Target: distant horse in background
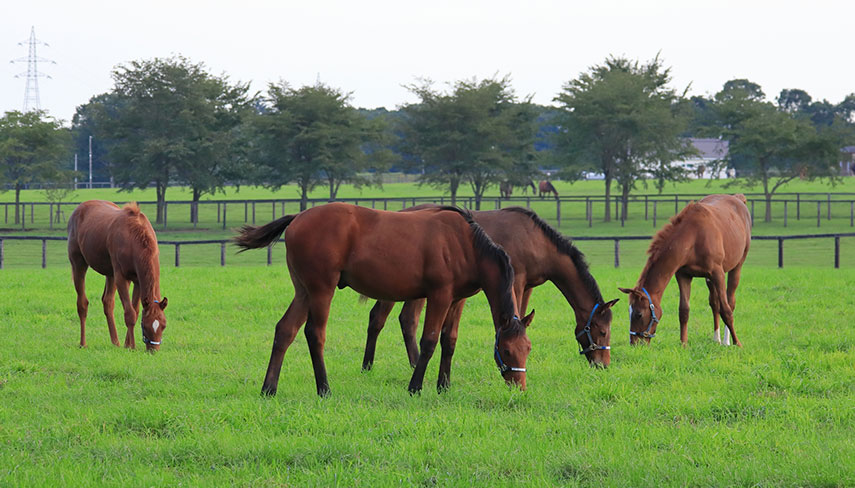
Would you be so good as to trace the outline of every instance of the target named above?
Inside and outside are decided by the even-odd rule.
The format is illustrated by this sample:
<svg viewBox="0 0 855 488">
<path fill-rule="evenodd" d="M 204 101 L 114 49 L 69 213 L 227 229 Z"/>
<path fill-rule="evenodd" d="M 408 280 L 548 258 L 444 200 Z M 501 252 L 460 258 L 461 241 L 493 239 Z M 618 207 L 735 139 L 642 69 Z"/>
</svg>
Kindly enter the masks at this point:
<svg viewBox="0 0 855 488">
<path fill-rule="evenodd" d="M 704 176 L 706 170 L 705 166 L 701 164 L 696 169 L 696 175 L 697 179 L 702 179 Z"/>
<path fill-rule="evenodd" d="M 396 301 L 427 298 L 427 309 L 419 356 L 409 386 L 410 393 L 420 392 L 427 366 L 436 346 L 444 319 L 453 303 L 483 290 L 489 303 L 496 332 L 494 359 L 506 366 L 500 370 L 506 382 L 525 388 L 525 362 L 532 346 L 525 332 L 534 314 L 520 320 L 513 292 L 514 273 L 507 254 L 492 241 L 467 211 L 452 206 L 416 212 L 387 212 L 341 203 L 331 203 L 306 210 L 296 215 L 287 215 L 260 227 L 244 226 L 234 242 L 244 250 L 263 247 L 275 242 L 283 232 L 287 250 L 286 259 L 295 292 L 294 298 L 276 327 L 271 356 L 262 388 L 262 394 L 275 395 L 285 352 L 304 323 L 319 396 L 325 396 L 330 392 L 323 355 L 330 304 L 336 288 L 350 287 L 362 295 L 378 299 Z"/>
<path fill-rule="evenodd" d="M 550 181 L 546 180 L 539 181 L 539 190 L 538 188 L 539 196 L 542 198 L 547 194 L 553 193 L 556 200 L 559 196 L 557 191 Z"/>
<path fill-rule="evenodd" d="M 513 190 L 513 184 L 509 181 L 502 181 L 500 184 L 500 194 L 501 198 L 510 198 L 512 194 Z"/>
<path fill-rule="evenodd" d="M 500 210 L 472 212 L 474 219 L 486 231 L 488 235 L 508 253 L 514 270 L 514 295 L 518 297 L 520 314 L 525 313 L 533 289 L 549 280 L 557 287 L 573 310 L 574 334 L 581 350 L 591 365 L 607 367 L 610 362 L 610 326 L 612 318 L 611 308 L 617 301 L 604 302 L 596 281 L 591 274 L 583 254 L 566 238 L 530 210 L 518 207 L 510 207 Z M 399 315 L 399 319 L 410 364 L 414 368 L 419 354 L 415 338 L 424 300 L 410 300 L 405 303 Z M 465 300 L 460 300 L 449 312 L 442 329 L 442 361 L 440 367 L 440 377 L 448 384 L 452 357 L 456 345 L 458 325 Z M 370 370 L 374 361 L 377 339 L 394 305 L 393 301 L 378 301 L 371 311 L 362 369 Z M 400 211 L 409 212 L 432 208 L 436 205 L 425 204 Z"/>
<path fill-rule="evenodd" d="M 72 276 L 77 295 L 77 308 L 80 321 L 80 347 L 86 347 L 85 328 L 88 305 L 85 290 L 85 275 L 89 267 L 106 277 L 102 301 L 112 343 L 119 346 L 114 316 L 115 294 L 117 290 L 124 310 L 125 324 L 127 328 L 124 347 L 135 348 L 133 329 L 139 313 L 140 300 L 143 307 L 141 327 L 144 342 L 148 351 L 159 350 L 166 323 L 164 312 L 168 300 L 160 297 L 159 272 L 159 252 L 156 235 L 149 221 L 134 202 L 121 208 L 109 201 L 91 200 L 82 203 L 72 212 L 68 224 L 68 254 L 72 269 Z M 134 283 L 133 296 L 129 295 L 129 284 Z"/>
<path fill-rule="evenodd" d="M 672 276 L 676 276 L 680 293 L 679 317 L 681 342 L 686 345 L 691 281 L 694 277 L 705 277 L 709 291 L 709 303 L 714 317 L 714 340 L 720 343 L 719 316 L 723 319 L 735 344 L 741 346 L 733 327 L 733 312 L 735 305 L 735 292 L 740 280 L 741 269 L 749 251 L 751 236 L 751 222 L 744 195 L 711 195 L 689 204 L 656 234 L 648 250 L 649 258 L 634 289 L 618 288 L 629 295 L 630 307 L 630 340 L 633 345 L 642 337 L 649 343 L 663 314 L 660 304 L 663 293 Z"/>
<path fill-rule="evenodd" d="M 530 186 L 533 195 L 535 194 L 537 190 L 532 180 L 528 179 L 522 186 L 523 190 L 522 190 L 524 195 L 527 195 L 527 192 Z"/>
</svg>

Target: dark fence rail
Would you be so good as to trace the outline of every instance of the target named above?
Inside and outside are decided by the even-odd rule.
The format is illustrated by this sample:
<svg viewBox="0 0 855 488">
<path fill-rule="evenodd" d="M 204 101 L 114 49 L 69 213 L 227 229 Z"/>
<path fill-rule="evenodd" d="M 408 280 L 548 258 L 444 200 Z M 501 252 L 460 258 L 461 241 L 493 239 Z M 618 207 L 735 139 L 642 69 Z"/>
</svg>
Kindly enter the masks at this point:
<svg viewBox="0 0 855 488">
<path fill-rule="evenodd" d="M 541 216 L 561 226 L 563 220 L 586 221 L 591 228 L 602 214 L 606 203 L 613 207 L 612 219 L 621 223 L 631 219 L 651 221 L 654 229 L 664 220 L 675 214 L 688 202 L 701 198 L 707 194 L 650 194 L 630 195 L 627 201 L 627 213 L 621 212 L 622 201 L 620 196 L 613 196 L 608 201 L 601 195 L 584 195 L 562 196 L 557 199 L 534 196 L 513 196 L 509 198 L 486 197 L 481 200 L 481 209 L 498 209 L 508 206 L 536 207 Z M 215 224 L 225 230 L 230 225 L 269 221 L 287 213 L 298 213 L 300 199 L 256 199 L 252 200 L 206 200 L 195 202 L 188 200 L 174 200 L 166 202 L 162 220 L 155 225 L 160 229 L 176 228 L 197 227 L 200 223 Z M 816 219 L 816 226 L 821 228 L 823 220 L 848 218 L 850 228 L 855 226 L 855 193 L 833 193 L 802 192 L 776 194 L 771 201 L 773 218 L 787 227 L 790 220 Z M 64 222 L 79 202 L 20 202 L 17 208 L 15 202 L 0 202 L 3 224 L 22 228 L 43 226 L 51 229 Z M 424 203 L 451 204 L 450 196 L 430 197 L 366 198 L 348 198 L 334 200 L 385 210 L 398 210 Z M 764 217 L 766 201 L 762 194 L 747 193 L 748 205 L 753 221 L 757 212 Z M 471 209 L 477 208 L 476 198 L 468 196 L 455 199 L 458 205 Z M 137 201 L 154 222 L 155 201 Z M 327 203 L 330 199 L 311 199 L 306 202 L 311 207 Z"/>
<path fill-rule="evenodd" d="M 766 240 L 777 241 L 778 247 L 778 268 L 784 268 L 784 241 L 791 240 L 814 239 L 833 239 L 834 247 L 834 268 L 840 268 L 840 239 L 846 237 L 855 237 L 855 232 L 851 233 L 839 233 L 775 236 L 752 236 L 752 240 Z M 158 241 L 159 246 L 174 246 L 174 267 L 180 267 L 182 246 L 220 244 L 220 266 L 226 266 L 227 245 L 232 241 L 221 239 L 211 240 L 190 240 L 182 241 L 166 240 Z M 49 236 L 12 236 L 0 235 L 0 270 L 5 267 L 5 240 L 32 241 L 41 241 L 41 268 L 47 268 L 47 241 L 67 241 L 67 237 Z M 650 240 L 654 236 L 614 236 L 600 237 L 589 236 L 572 238 L 576 241 L 614 241 L 614 267 L 618 268 L 620 264 L 620 241 L 629 241 Z M 272 247 L 267 247 L 267 265 L 272 265 Z"/>
</svg>

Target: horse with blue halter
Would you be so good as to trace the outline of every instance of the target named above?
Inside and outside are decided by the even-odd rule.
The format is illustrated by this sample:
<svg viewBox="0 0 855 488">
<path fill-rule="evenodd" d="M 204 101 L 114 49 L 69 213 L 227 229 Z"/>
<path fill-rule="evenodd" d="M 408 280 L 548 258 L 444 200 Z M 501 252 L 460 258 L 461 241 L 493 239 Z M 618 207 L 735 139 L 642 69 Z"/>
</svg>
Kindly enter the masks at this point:
<svg viewBox="0 0 855 488">
<path fill-rule="evenodd" d="M 287 215 L 261 227 L 245 226 L 234 241 L 243 250 L 271 246 L 283 233 L 287 252 L 287 263 L 296 295 L 276 327 L 271 356 L 261 393 L 275 395 L 284 355 L 303 323 L 315 374 L 317 393 L 322 397 L 330 392 L 323 355 L 330 304 L 336 288 L 350 287 L 362 295 L 376 299 L 398 301 L 427 298 L 425 326 L 420 343 L 420 352 L 408 389 L 413 394 L 422 389 L 424 375 L 439 338 L 443 322 L 453 303 L 483 290 L 489 303 L 496 332 L 494 358 L 506 365 L 501 372 L 506 382 L 525 389 L 526 360 L 532 346 L 525 332 L 534 315 L 520 319 L 513 291 L 514 273 L 507 254 L 489 238 L 467 211 L 453 207 L 406 213 L 381 211 L 342 203 L 330 203 L 293 215 Z"/>
<path fill-rule="evenodd" d="M 582 254 L 570 241 L 529 209 L 517 207 L 509 207 L 501 210 L 472 212 L 473 218 L 509 256 L 514 270 L 514 294 L 519 300 L 519 311 L 524 314 L 534 288 L 548 281 L 557 287 L 573 310 L 574 335 L 582 353 L 592 365 L 606 367 L 610 362 L 610 326 L 612 318 L 611 308 L 618 300 L 605 302 Z M 453 304 L 443 325 L 441 343 L 442 349 L 439 388 L 448 387 L 451 362 L 457 339 L 457 331 L 465 299 Z M 424 300 L 409 300 L 403 305 L 399 319 L 410 364 L 414 368 L 419 354 L 415 337 Z M 394 306 L 392 301 L 378 301 L 371 310 L 362 369 L 369 370 L 373 367 L 377 338 Z M 416 212 L 432 208 L 436 205 L 426 204 L 404 209 L 400 212 Z M 503 369 L 497 348 L 497 366 Z"/>
<path fill-rule="evenodd" d="M 124 343 L 125 348 L 135 348 L 133 329 L 139 314 L 139 307 L 142 302 L 143 312 L 140 326 L 147 351 L 159 350 L 166 323 L 164 312 L 168 302 L 165 297 L 161 298 L 159 280 L 159 252 L 156 235 L 148 219 L 134 202 L 120 208 L 112 202 L 93 200 L 81 203 L 71 214 L 68 224 L 68 255 L 72 270 L 72 276 L 77 295 L 77 309 L 80 322 L 80 347 L 86 347 L 85 327 L 89 303 L 85 291 L 85 276 L 89 267 L 106 277 L 102 300 L 112 344 L 119 346 L 114 316 L 115 295 L 117 290 L 124 310 L 124 319 L 127 330 Z M 134 284 L 132 297 L 129 293 L 130 282 Z"/>
<path fill-rule="evenodd" d="M 715 341 L 721 343 L 719 317 L 724 321 L 735 344 L 741 346 L 733 328 L 733 312 L 735 305 L 735 292 L 740 280 L 742 267 L 749 251 L 751 236 L 751 219 L 744 195 L 711 195 L 689 204 L 657 233 L 648 250 L 649 258 L 634 288 L 618 288 L 629 295 L 630 341 L 634 345 L 639 339 L 649 342 L 654 337 L 663 313 L 660 303 L 665 289 L 672 276 L 676 277 L 680 293 L 679 317 L 681 342 L 686 345 L 691 281 L 695 276 L 705 278 L 709 291 L 709 304 L 713 314 Z"/>
</svg>

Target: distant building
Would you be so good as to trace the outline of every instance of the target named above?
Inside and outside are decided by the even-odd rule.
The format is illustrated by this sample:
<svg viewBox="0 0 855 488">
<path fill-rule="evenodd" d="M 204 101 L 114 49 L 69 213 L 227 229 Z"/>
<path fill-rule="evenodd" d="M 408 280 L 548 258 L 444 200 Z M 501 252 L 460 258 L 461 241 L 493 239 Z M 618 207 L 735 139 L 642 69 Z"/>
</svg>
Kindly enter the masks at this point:
<svg viewBox="0 0 855 488">
<path fill-rule="evenodd" d="M 698 154 L 687 159 L 679 161 L 674 161 L 672 165 L 681 167 L 686 171 L 687 175 L 690 179 L 705 178 L 703 179 L 716 178 L 724 179 L 728 177 L 727 169 L 719 162 L 728 156 L 729 146 L 728 141 L 719 139 L 709 138 L 689 138 L 688 142 L 694 146 Z M 712 173 L 717 163 L 719 167 L 715 175 Z"/>
</svg>

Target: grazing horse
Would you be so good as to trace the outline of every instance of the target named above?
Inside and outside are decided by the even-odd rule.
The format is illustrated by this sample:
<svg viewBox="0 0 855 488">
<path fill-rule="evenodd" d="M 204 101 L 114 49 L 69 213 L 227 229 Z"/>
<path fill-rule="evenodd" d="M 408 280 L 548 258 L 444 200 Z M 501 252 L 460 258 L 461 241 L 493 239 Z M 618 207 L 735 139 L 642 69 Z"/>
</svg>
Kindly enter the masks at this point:
<svg viewBox="0 0 855 488">
<path fill-rule="evenodd" d="M 533 289 L 549 280 L 559 289 L 574 311 L 575 335 L 581 350 L 591 364 L 606 367 L 610 361 L 610 327 L 612 316 L 610 309 L 618 300 L 605 303 L 595 280 L 591 275 L 583 254 L 566 238 L 530 210 L 518 207 L 511 207 L 500 210 L 473 212 L 474 219 L 496 243 L 502 246 L 510 257 L 514 272 L 514 295 L 521 298 L 519 308 L 522 314 L 526 309 Z M 442 359 L 440 367 L 440 388 L 449 385 L 450 365 L 456 343 L 459 320 L 465 300 L 461 300 L 453 305 L 443 327 L 442 338 Z M 405 303 L 399 317 L 410 365 L 415 368 L 418 353 L 415 336 L 424 300 L 410 300 Z M 369 370 L 373 364 L 377 339 L 395 303 L 390 301 L 378 301 L 371 310 L 362 369 Z M 407 212 L 433 208 L 429 203 L 401 211 Z"/>
<path fill-rule="evenodd" d="M 501 198 L 510 198 L 512 194 L 513 190 L 513 184 L 509 181 L 502 181 L 500 184 L 500 194 Z"/>
<path fill-rule="evenodd" d="M 555 199 L 560 198 L 557 191 L 550 181 L 543 180 L 539 182 L 539 188 L 538 192 L 540 197 L 543 198 L 545 194 L 550 194 L 550 193 L 554 194 Z"/>
<path fill-rule="evenodd" d="M 68 254 L 72 269 L 72 276 L 77 295 L 77 308 L 80 321 L 80 347 L 86 347 L 85 328 L 88 305 L 85 290 L 85 275 L 89 267 L 106 277 L 102 301 L 112 343 L 119 346 L 114 316 L 115 293 L 118 292 L 124 311 L 124 318 L 127 329 L 124 346 L 128 348 L 135 348 L 133 329 L 139 314 L 140 300 L 143 308 L 141 327 L 144 342 L 148 351 L 159 350 L 166 323 L 164 312 L 168 300 L 160 295 L 159 274 L 159 251 L 155 233 L 149 221 L 134 202 L 121 208 L 111 202 L 96 200 L 82 202 L 71 214 L 68 224 Z M 134 284 L 132 297 L 128 294 L 130 282 Z"/>
<path fill-rule="evenodd" d="M 532 180 L 529 180 L 522 185 L 523 190 L 522 190 L 524 195 L 526 195 L 529 187 L 531 188 L 533 196 L 535 194 L 537 190 Z"/>
<path fill-rule="evenodd" d="M 686 345 L 691 281 L 694 277 L 705 277 L 709 291 L 709 301 L 714 321 L 714 340 L 720 343 L 719 316 L 723 319 L 735 344 L 741 346 L 733 327 L 733 312 L 735 305 L 735 292 L 740 280 L 741 269 L 749 251 L 751 236 L 751 222 L 744 194 L 732 195 L 711 195 L 688 205 L 657 233 L 648 250 L 649 258 L 634 289 L 619 288 L 623 292 L 629 294 L 630 309 L 630 338 L 633 345 L 642 337 L 649 343 L 662 317 L 661 300 L 663 293 L 672 276 L 676 276 L 680 293 L 679 317 L 681 342 Z M 724 273 L 728 273 L 726 285 Z"/>
<path fill-rule="evenodd" d="M 696 175 L 697 179 L 701 179 L 703 178 L 706 171 L 706 169 L 705 165 L 701 164 L 696 169 Z"/>
<path fill-rule="evenodd" d="M 375 210 L 342 203 L 331 203 L 293 215 L 287 215 L 261 227 L 244 226 L 234 242 L 244 250 L 271 245 L 284 232 L 288 265 L 296 295 L 276 327 L 271 357 L 262 388 L 262 394 L 275 395 L 284 355 L 303 323 L 313 365 L 318 395 L 325 396 L 330 392 L 323 355 L 330 304 L 336 288 L 350 287 L 364 296 L 393 301 L 427 298 L 425 326 L 420 345 L 420 354 L 408 388 L 411 393 L 420 392 L 427 366 L 436 346 L 443 322 L 453 302 L 472 295 L 483 289 L 491 308 L 496 334 L 494 357 L 506 367 L 500 371 L 508 384 L 515 383 L 525 390 L 525 362 L 532 346 L 525 332 L 534 314 L 520 320 L 513 293 L 514 274 L 507 254 L 488 237 L 467 211 L 452 207 L 443 207 L 430 211 L 402 213 Z"/>
</svg>

